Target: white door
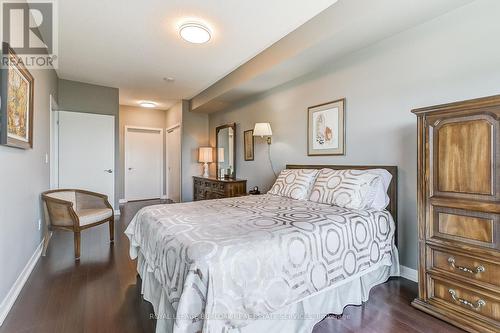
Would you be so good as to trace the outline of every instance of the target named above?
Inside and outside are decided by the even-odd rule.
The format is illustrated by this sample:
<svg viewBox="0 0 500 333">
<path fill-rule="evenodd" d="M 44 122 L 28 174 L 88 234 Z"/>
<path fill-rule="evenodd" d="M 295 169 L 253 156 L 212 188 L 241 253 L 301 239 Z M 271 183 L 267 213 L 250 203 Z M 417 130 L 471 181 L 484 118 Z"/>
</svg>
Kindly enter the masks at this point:
<svg viewBox="0 0 500 333">
<path fill-rule="evenodd" d="M 166 155 L 167 165 L 167 171 L 166 169 L 167 177 L 167 198 L 168 198 L 176 202 L 180 202 L 180 176 L 181 164 L 180 162 L 181 158 L 180 149 L 181 141 L 180 130 L 180 126 L 177 126 L 168 130 L 167 131 L 166 139 L 167 145 Z"/>
<path fill-rule="evenodd" d="M 125 199 L 130 200 L 142 200 L 162 197 L 163 191 L 163 129 L 127 127 L 126 125 L 125 130 Z"/>
<path fill-rule="evenodd" d="M 115 116 L 59 111 L 59 118 L 59 187 L 83 189 L 108 195 L 108 199 L 111 205 L 114 206 L 114 181 L 115 143 Z"/>
</svg>

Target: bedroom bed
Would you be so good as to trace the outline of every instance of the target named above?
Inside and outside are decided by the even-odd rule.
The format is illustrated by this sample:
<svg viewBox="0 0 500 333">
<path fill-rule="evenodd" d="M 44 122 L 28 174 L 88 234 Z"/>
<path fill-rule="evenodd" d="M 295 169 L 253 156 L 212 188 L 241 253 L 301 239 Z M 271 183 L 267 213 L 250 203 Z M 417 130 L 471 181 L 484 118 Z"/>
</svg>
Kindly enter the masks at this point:
<svg viewBox="0 0 500 333">
<path fill-rule="evenodd" d="M 125 232 L 130 240 L 130 257 L 137 260 L 137 270 L 142 279 L 142 292 L 144 299 L 152 303 L 157 321 L 156 332 L 311 332 L 313 326 L 329 314 L 341 314 L 345 306 L 351 304 L 358 305 L 367 300 L 371 288 L 386 281 L 391 276 L 399 276 L 399 265 L 396 244 L 397 194 L 397 168 L 392 166 L 319 166 L 287 165 L 287 170 L 383 170 L 392 176 L 385 189 L 388 199 L 387 209 L 355 209 L 272 194 L 145 207 L 137 213 Z"/>
</svg>

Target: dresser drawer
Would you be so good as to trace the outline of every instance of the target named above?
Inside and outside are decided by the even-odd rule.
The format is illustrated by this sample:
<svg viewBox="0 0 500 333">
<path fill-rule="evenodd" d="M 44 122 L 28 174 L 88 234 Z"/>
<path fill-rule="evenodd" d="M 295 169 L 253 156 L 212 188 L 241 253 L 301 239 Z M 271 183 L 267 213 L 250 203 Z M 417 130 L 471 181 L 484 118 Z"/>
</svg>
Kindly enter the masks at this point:
<svg viewBox="0 0 500 333">
<path fill-rule="evenodd" d="M 429 232 L 430 239 L 443 240 L 449 242 L 460 242 L 469 245 L 491 249 L 500 250 L 500 215 L 492 213 L 479 212 L 431 205 L 431 220 Z"/>
<path fill-rule="evenodd" d="M 427 247 L 428 251 L 430 269 L 448 273 L 455 275 L 459 279 L 465 279 L 471 283 L 475 283 L 486 284 L 486 286 L 500 289 L 500 264 L 477 257 L 473 255 L 466 255 L 457 253 L 451 250 L 444 250 Z"/>
<path fill-rule="evenodd" d="M 458 283 L 442 278 L 436 276 L 430 275 L 429 292 L 430 301 L 435 303 L 442 308 L 442 305 L 480 320 L 486 321 L 493 326 L 500 328 L 500 297 L 498 294 L 480 290 L 472 285 L 465 283 Z"/>
</svg>

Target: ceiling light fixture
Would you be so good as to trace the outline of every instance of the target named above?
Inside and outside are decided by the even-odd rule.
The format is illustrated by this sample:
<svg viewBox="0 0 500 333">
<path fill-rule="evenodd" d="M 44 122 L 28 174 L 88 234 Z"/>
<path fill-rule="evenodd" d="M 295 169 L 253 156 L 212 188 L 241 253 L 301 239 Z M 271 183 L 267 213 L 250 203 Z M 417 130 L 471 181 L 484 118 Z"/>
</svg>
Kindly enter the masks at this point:
<svg viewBox="0 0 500 333">
<path fill-rule="evenodd" d="M 188 42 L 196 44 L 200 44 L 207 43 L 211 38 L 211 33 L 209 29 L 205 26 L 199 23 L 189 22 L 191 23 L 185 23 L 180 26 L 179 31 L 181 38 Z"/>
<path fill-rule="evenodd" d="M 153 108 L 157 106 L 157 104 L 153 102 L 145 101 L 144 102 L 140 102 L 139 104 L 141 107 L 148 108 Z"/>
</svg>

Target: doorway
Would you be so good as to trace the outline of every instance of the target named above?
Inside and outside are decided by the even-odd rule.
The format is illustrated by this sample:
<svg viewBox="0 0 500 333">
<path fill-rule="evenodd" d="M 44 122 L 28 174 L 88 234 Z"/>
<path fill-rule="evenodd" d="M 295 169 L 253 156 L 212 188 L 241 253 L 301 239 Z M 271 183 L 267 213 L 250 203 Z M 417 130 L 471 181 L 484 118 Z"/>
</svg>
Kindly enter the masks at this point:
<svg viewBox="0 0 500 333">
<path fill-rule="evenodd" d="M 124 158 L 125 160 L 125 199 L 128 201 L 161 198 L 163 193 L 163 164 L 164 160 L 163 149 L 164 138 L 163 137 L 163 129 L 125 126 L 125 144 L 124 148 L 125 154 Z"/>
<path fill-rule="evenodd" d="M 171 127 L 166 130 L 166 161 L 167 165 L 166 172 L 166 193 L 167 197 L 175 202 L 180 202 L 180 185 L 181 179 L 180 175 L 181 171 L 181 155 L 180 151 L 181 143 L 181 129 L 180 124 L 174 125 L 176 126 Z"/>
</svg>

